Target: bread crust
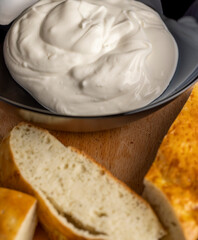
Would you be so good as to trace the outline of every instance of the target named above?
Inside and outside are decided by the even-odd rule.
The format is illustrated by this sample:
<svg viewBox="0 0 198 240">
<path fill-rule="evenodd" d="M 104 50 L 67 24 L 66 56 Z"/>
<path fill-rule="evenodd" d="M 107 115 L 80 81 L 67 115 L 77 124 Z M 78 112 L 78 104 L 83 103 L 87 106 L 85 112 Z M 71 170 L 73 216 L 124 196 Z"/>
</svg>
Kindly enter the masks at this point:
<svg viewBox="0 0 198 240">
<path fill-rule="evenodd" d="M 14 190 L 4 188 L 0 188 L 0 239 L 14 239 L 19 236 L 19 232 L 23 224 L 26 219 L 26 217 L 32 207 L 35 209 L 36 203 L 36 199 L 31 196 L 28 195 Z M 34 231 L 37 223 L 37 219 L 35 214 L 34 214 L 32 223 L 31 228 L 32 226 L 32 234 Z"/>
<path fill-rule="evenodd" d="M 39 193 L 35 191 L 31 185 L 23 178 L 15 162 L 14 158 L 10 144 L 10 140 L 11 134 L 9 134 L 3 141 L 0 147 L 0 168 L 5 170 L 0 172 L 0 182 L 1 186 L 7 187 L 11 188 L 16 189 L 29 194 L 35 197 L 38 201 L 38 206 L 37 211 L 39 219 L 43 227 L 46 231 L 50 239 L 73 240 L 105 240 L 98 237 L 94 238 L 87 238 L 80 236 L 62 223 L 50 209 L 46 204 Z M 149 204 L 128 187 L 128 186 L 119 180 L 114 177 L 111 173 L 84 153 L 75 148 L 69 147 L 74 151 L 85 156 L 87 158 L 99 168 L 107 174 L 112 178 L 119 184 L 120 184 L 141 201 L 145 205 L 150 208 L 154 215 L 156 216 Z M 43 131 L 48 133 L 48 131 L 37 127 L 39 129 Z M 27 123 L 20 123 L 19 126 L 24 124 L 27 125 Z M 159 222 L 159 228 L 160 226 L 163 233 L 163 228 L 161 227 Z"/>
<path fill-rule="evenodd" d="M 35 197 L 38 201 L 37 211 L 38 217 L 49 238 L 53 240 L 60 240 L 58 239 L 65 240 L 87 240 L 87 238 L 82 237 L 73 232 L 68 228 L 60 221 L 56 217 L 50 210 L 47 206 L 43 199 L 41 198 L 40 194 L 36 192 L 28 182 L 22 177 L 18 168 L 15 163 L 14 158 L 12 151 L 10 147 L 10 134 L 2 142 L 0 148 L 0 168 L 5 170 L 0 172 L 0 185 L 3 187 L 7 187 L 18 190 L 22 192 L 27 193 Z M 90 238 L 89 240 L 95 240 Z"/>
<path fill-rule="evenodd" d="M 146 188 L 153 185 L 153 188 L 157 188 L 167 200 L 178 221 L 178 224 L 185 240 L 198 240 L 198 164 L 198 92 L 198 82 L 194 87 L 192 93 L 178 116 L 170 128 L 159 149 L 153 164 L 146 176 L 144 181 Z M 166 224 L 165 218 L 162 223 Z"/>
</svg>

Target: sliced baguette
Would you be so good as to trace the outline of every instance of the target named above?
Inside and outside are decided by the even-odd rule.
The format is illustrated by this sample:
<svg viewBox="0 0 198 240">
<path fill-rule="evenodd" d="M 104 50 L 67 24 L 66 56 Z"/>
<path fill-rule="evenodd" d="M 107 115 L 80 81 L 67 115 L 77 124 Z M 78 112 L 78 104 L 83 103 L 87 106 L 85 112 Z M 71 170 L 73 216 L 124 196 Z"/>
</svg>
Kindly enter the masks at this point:
<svg viewBox="0 0 198 240">
<path fill-rule="evenodd" d="M 165 239 L 176 240 L 198 240 L 198 83 L 197 83 L 182 110 L 170 128 L 159 149 L 155 161 L 144 179 L 145 189 L 143 195 L 151 204 L 158 214 L 162 222 L 167 229 L 169 233 Z"/>
<path fill-rule="evenodd" d="M 0 183 L 6 186 L 26 192 L 35 196 L 38 200 L 38 214 L 40 221 L 45 229 L 48 233 L 50 239 L 69 239 L 81 240 L 85 239 L 116 240 L 156 240 L 161 238 L 165 233 L 155 214 L 148 204 L 140 197 L 118 180 L 113 177 L 110 173 L 87 156 L 70 147 L 66 147 L 63 145 L 47 131 L 25 123 L 21 123 L 13 129 L 8 137 L 4 139 L 0 147 Z"/>
<path fill-rule="evenodd" d="M 0 240 L 32 240 L 37 223 L 36 206 L 36 199 L 26 194 L 16 191 L 4 188 L 0 188 Z"/>
</svg>

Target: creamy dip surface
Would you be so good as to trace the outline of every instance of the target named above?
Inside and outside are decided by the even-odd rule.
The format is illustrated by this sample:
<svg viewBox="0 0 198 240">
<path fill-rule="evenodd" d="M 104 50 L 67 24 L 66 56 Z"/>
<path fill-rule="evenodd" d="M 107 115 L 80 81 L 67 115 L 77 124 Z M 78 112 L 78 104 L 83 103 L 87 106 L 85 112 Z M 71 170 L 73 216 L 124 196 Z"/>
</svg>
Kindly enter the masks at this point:
<svg viewBox="0 0 198 240">
<path fill-rule="evenodd" d="M 51 111 L 61 114 L 81 116 L 93 116 L 120 113 L 136 109 L 144 106 L 156 99 L 167 87 L 175 71 L 178 58 L 178 50 L 174 39 L 157 13 L 147 6 L 137 1 L 129 0 L 42 0 L 31 7 L 14 23 L 6 37 L 4 45 L 4 55 L 6 64 L 13 78 L 23 87 L 39 102 Z"/>
</svg>

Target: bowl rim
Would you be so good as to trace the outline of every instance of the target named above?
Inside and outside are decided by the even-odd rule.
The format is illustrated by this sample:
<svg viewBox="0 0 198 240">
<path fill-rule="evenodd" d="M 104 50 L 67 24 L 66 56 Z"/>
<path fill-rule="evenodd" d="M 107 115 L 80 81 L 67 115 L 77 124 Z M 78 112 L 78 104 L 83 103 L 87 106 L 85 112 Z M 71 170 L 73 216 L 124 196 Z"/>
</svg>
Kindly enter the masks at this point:
<svg viewBox="0 0 198 240">
<path fill-rule="evenodd" d="M 32 111 L 32 112 L 47 115 L 53 117 L 63 118 L 84 119 L 93 119 L 108 118 L 112 118 L 126 116 L 142 112 L 153 109 L 169 102 L 177 97 L 191 87 L 197 82 L 198 82 L 198 76 L 197 76 L 186 85 L 169 96 L 159 101 L 157 101 L 158 98 L 156 99 L 152 102 L 145 106 L 141 108 L 134 109 L 134 110 L 117 113 L 112 114 L 96 115 L 85 115 L 87 116 L 69 115 L 60 114 L 53 112 L 48 111 L 50 110 L 45 109 L 41 109 L 16 102 L 5 97 L 0 96 L 0 100 L 4 102 L 12 105 L 18 108 L 25 110 Z"/>
</svg>

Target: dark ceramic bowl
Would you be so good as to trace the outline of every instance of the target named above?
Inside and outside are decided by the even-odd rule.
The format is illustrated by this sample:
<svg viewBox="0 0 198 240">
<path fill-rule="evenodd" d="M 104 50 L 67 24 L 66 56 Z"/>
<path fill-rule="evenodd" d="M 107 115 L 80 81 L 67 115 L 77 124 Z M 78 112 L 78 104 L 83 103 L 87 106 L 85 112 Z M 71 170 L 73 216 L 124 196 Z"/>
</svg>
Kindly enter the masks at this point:
<svg viewBox="0 0 198 240">
<path fill-rule="evenodd" d="M 49 111 L 43 107 L 28 93 L 13 80 L 6 67 L 3 56 L 3 40 L 7 30 L 7 28 L 0 28 L 0 40 L 1 38 L 0 47 L 0 100 L 10 104 L 10 108 L 26 120 L 34 122 L 51 129 L 58 130 L 72 131 L 77 132 L 96 131 L 119 127 L 125 124 L 138 119 L 144 115 L 153 111 L 170 101 L 179 95 L 194 84 L 198 75 L 198 27 L 196 32 L 192 22 L 192 29 L 184 23 L 186 21 L 179 23 L 174 20 L 171 20 L 164 17 L 164 21 L 169 29 L 172 33 L 178 45 L 179 51 L 179 59 L 177 69 L 168 87 L 161 96 L 146 106 L 132 111 L 112 115 L 96 116 L 90 116 L 82 117 L 56 114 Z"/>
</svg>

